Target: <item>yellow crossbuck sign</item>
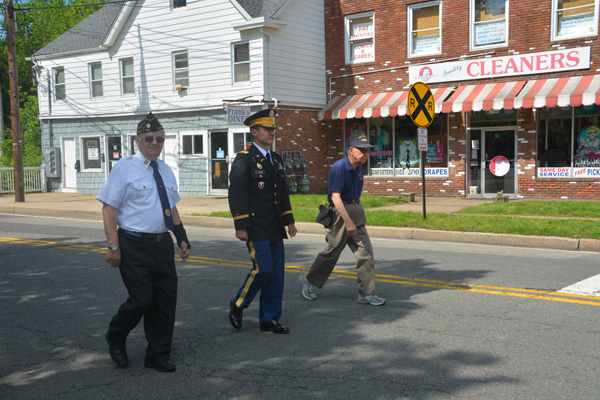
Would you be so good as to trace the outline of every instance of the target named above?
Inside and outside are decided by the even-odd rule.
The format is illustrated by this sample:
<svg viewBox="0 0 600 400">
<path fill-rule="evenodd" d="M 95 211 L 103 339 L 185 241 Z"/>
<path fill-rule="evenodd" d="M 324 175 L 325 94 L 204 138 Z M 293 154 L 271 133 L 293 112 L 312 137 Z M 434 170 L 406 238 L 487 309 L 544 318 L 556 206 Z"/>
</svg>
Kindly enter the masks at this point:
<svg viewBox="0 0 600 400">
<path fill-rule="evenodd" d="M 418 126 L 424 128 L 429 126 L 433 121 L 435 114 L 435 101 L 432 92 L 426 84 L 422 82 L 416 82 L 410 87 L 408 97 L 407 105 L 408 113 L 413 122 Z"/>
</svg>

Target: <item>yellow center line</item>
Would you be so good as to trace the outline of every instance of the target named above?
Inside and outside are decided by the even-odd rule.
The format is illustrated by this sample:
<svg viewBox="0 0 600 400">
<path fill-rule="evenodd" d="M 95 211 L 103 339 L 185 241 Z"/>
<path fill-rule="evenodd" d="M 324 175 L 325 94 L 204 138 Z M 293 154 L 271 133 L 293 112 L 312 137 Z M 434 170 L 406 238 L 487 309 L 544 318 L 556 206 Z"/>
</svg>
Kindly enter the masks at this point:
<svg viewBox="0 0 600 400">
<path fill-rule="evenodd" d="M 600 296 L 595 296 L 558 292 L 551 290 L 542 290 L 489 285 L 471 284 L 457 282 L 381 274 L 376 274 L 376 281 L 400 285 L 427 287 L 450 290 L 467 291 L 473 293 L 479 293 L 560 302 L 589 305 L 600 306 Z M 102 253 L 106 251 L 105 247 L 75 244 L 60 242 L 30 239 L 0 237 L 0 243 L 11 243 L 38 246 L 50 246 L 68 250 L 75 250 Z M 187 262 L 215 265 L 238 267 L 251 269 L 252 265 L 250 261 L 227 260 L 211 257 L 190 256 Z M 348 279 L 356 279 L 356 271 L 335 270 L 330 276 Z M 292 265 L 285 265 L 286 272 L 297 273 L 305 273 L 310 269 L 307 267 Z"/>
</svg>

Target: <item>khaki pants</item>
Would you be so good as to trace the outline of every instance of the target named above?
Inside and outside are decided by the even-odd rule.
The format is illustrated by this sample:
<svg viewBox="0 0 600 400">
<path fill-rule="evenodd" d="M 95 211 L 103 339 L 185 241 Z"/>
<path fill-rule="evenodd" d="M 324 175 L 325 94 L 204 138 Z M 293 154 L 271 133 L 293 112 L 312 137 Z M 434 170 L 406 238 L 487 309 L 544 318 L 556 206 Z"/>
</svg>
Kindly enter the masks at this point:
<svg viewBox="0 0 600 400">
<path fill-rule="evenodd" d="M 335 208 L 333 210 L 335 215 L 331 228 L 326 230 L 327 248 L 318 255 L 313 263 L 307 276 L 307 280 L 316 287 L 322 288 L 332 272 L 344 248 L 348 245 L 354 254 L 357 260 L 356 266 L 359 290 L 359 294 L 368 295 L 375 293 L 375 278 L 374 255 L 373 249 L 366 228 L 366 217 L 362 205 L 358 204 L 349 204 L 344 207 L 357 228 L 357 235 L 352 238 L 349 237 L 343 220 Z"/>
</svg>

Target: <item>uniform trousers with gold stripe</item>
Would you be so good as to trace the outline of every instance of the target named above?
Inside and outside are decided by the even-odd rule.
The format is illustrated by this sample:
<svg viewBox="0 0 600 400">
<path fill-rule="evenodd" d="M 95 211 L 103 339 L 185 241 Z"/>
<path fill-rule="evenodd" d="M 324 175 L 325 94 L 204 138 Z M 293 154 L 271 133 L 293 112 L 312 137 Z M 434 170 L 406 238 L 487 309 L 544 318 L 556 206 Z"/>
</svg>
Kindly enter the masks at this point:
<svg viewBox="0 0 600 400">
<path fill-rule="evenodd" d="M 236 306 L 243 309 L 248 307 L 256 295 L 260 290 L 260 305 L 259 316 L 260 322 L 269 322 L 273 320 L 279 320 L 282 313 L 282 300 L 284 284 L 285 265 L 284 267 L 285 254 L 283 240 L 277 240 L 275 241 L 247 241 L 247 247 L 249 251 L 253 266 L 251 271 L 247 276 L 243 284 L 234 298 Z"/>
</svg>

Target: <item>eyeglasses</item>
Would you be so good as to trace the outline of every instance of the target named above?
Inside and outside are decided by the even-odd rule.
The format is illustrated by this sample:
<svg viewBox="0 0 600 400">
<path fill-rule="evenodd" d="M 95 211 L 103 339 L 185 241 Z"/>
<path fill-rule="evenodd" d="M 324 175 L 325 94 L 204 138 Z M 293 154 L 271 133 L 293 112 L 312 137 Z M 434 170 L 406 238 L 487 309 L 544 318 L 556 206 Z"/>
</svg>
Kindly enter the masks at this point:
<svg viewBox="0 0 600 400">
<path fill-rule="evenodd" d="M 147 143 L 152 143 L 156 138 L 156 142 L 159 144 L 160 144 L 164 143 L 165 139 L 164 137 L 160 136 L 152 137 L 154 136 L 145 136 L 144 139 Z"/>
<path fill-rule="evenodd" d="M 371 152 L 370 151 L 370 149 L 368 148 L 355 148 L 358 150 L 363 154 Z"/>
</svg>

